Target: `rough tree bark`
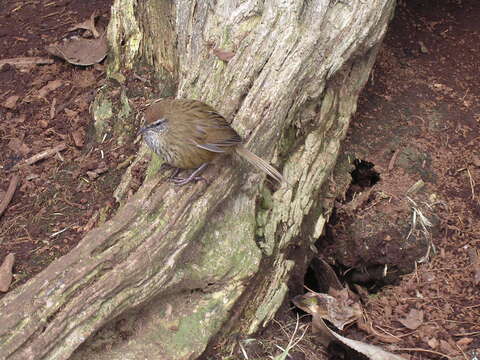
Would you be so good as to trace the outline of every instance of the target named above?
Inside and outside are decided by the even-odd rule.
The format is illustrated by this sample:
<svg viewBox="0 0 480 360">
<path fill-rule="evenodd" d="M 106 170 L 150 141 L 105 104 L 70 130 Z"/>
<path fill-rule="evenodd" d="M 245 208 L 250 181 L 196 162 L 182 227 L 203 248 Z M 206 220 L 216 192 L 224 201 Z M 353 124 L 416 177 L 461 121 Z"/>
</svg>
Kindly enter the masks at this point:
<svg viewBox="0 0 480 360">
<path fill-rule="evenodd" d="M 110 53 L 109 76 L 120 84 L 121 102 L 115 105 L 108 96 L 110 89 L 100 89 L 94 105 L 97 132 L 114 132 L 120 141 L 128 141 L 126 133 L 134 129 L 133 114 L 128 101 L 128 90 L 122 84 L 126 72 L 149 68 L 157 80 L 160 95 L 170 95 L 177 89 L 177 96 L 200 99 L 212 105 L 233 122 L 233 126 L 246 140 L 249 148 L 282 169 L 291 186 L 273 191 L 263 183 L 263 176 L 241 162 L 230 160 L 220 161 L 205 174 L 213 181 L 179 188 L 172 185 L 153 169 L 138 192 L 124 203 L 110 221 L 89 232 L 72 252 L 54 262 L 40 274 L 0 300 L 0 359 L 65 359 L 69 358 L 122 359 L 192 359 L 200 355 L 214 336 L 227 347 L 234 343 L 227 335 L 233 333 L 251 334 L 270 321 L 285 297 L 295 266 L 305 267 L 312 254 L 311 249 L 328 218 L 335 186 L 329 180 L 360 91 L 367 79 L 394 7 L 394 0 L 351 1 L 299 0 L 152 1 L 115 0 L 109 30 Z M 211 46 L 234 52 L 235 56 L 227 63 L 214 56 Z M 107 352 L 90 340 L 72 355 L 72 353 L 89 338 L 111 338 Z M 129 328 L 118 339 L 108 331 Z"/>
</svg>

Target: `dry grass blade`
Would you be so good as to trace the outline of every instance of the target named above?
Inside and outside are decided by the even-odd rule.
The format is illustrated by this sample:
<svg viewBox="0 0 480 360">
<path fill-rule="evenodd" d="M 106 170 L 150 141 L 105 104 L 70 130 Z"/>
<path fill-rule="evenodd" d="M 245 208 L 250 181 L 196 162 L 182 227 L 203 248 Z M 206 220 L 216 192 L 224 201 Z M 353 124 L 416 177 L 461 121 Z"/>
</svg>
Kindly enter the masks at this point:
<svg viewBox="0 0 480 360">
<path fill-rule="evenodd" d="M 469 181 L 471 189 L 472 197 L 471 197 L 473 201 L 475 198 L 475 186 L 476 184 L 473 178 L 469 169 L 468 167 L 467 169 L 467 173 L 469 177 Z"/>
<path fill-rule="evenodd" d="M 295 340 L 300 324 L 299 316 L 297 313 L 297 317 L 294 331 L 293 332 L 285 349 L 284 349 L 276 343 L 276 347 L 280 349 L 282 352 L 281 354 L 274 357 L 270 357 L 274 360 L 283 360 L 287 359 L 288 356 L 289 358 L 289 352 L 298 345 L 298 344 L 304 337 L 308 328 L 306 326 L 302 334 L 296 339 Z M 283 328 L 282 326 L 282 330 L 285 331 Z"/>
</svg>

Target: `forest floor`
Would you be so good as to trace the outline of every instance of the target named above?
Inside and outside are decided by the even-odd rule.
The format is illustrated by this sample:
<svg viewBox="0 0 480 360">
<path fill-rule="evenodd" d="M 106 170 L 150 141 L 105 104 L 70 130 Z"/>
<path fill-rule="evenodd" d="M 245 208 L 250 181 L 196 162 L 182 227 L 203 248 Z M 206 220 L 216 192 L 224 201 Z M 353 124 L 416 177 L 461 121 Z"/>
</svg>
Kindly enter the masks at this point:
<svg viewBox="0 0 480 360">
<path fill-rule="evenodd" d="M 386 336 L 375 336 L 352 327 L 346 331 L 347 336 L 395 351 L 407 359 L 474 359 L 473 349 L 480 349 L 480 254 L 480 101 L 480 21 L 480 5 L 476 0 L 440 2 L 430 0 L 400 2 L 369 81 L 360 97 L 358 109 L 345 142 L 345 150 L 374 165 L 382 184 L 394 179 L 421 180 L 442 206 L 437 209 L 440 231 L 432 240 L 436 253 L 426 262 L 419 265 L 415 272 L 403 276 L 393 285 L 386 286 L 364 302 L 364 310 L 379 333 L 391 335 L 385 343 Z M 0 65 L 0 201 L 4 198 L 15 172 L 21 175 L 13 198 L 0 219 L 0 264 L 9 253 L 15 253 L 13 290 L 74 247 L 85 233 L 116 210 L 116 203 L 112 194 L 125 166 L 136 150 L 132 145 L 118 146 L 110 137 L 96 143 L 92 137 L 92 120 L 89 109 L 95 90 L 105 81 L 104 65 L 77 67 L 55 58 L 51 64 L 20 66 Z M 0 9 L 0 59 L 26 57 L 53 58 L 44 50 L 46 46 L 69 35 L 85 35 L 85 30 L 68 30 L 96 13 L 100 27 L 108 22 L 111 1 L 77 2 L 62 0 L 53 2 L 5 0 Z M 295 312 L 286 311 L 256 339 L 257 346 L 248 354 L 251 359 L 279 353 L 277 346 L 286 346 L 296 325 Z M 292 359 L 354 359 L 340 354 L 327 353 L 308 330 L 304 337 L 290 353 Z M 57 146 L 62 149 L 49 157 L 26 166 L 18 166 L 23 160 Z M 417 312 L 416 326 L 409 328 L 400 321 L 413 312 Z M 310 325 L 309 317 L 303 316 L 299 325 L 301 330 Z M 412 162 L 418 168 L 416 173 L 409 170 Z"/>
<path fill-rule="evenodd" d="M 371 323 L 369 332 L 352 325 L 342 335 L 367 343 L 379 345 L 407 359 L 477 359 L 480 354 L 480 187 L 480 25 L 480 3 L 473 1 L 431 1 L 400 1 L 368 82 L 360 96 L 357 110 L 344 144 L 343 151 L 371 167 L 379 179 L 372 189 L 365 206 L 372 210 L 381 203 L 384 213 L 399 211 L 398 198 L 405 195 L 410 187 L 420 180 L 425 200 L 436 204 L 434 211 L 437 218 L 436 231 L 430 239 L 434 252 L 428 260 L 418 265 L 414 271 L 400 277 L 378 291 L 362 297 L 364 317 Z M 297 341 L 303 333 L 303 327 L 311 324 L 311 317 L 302 313 L 303 319 L 294 337 L 297 312 L 292 311 L 293 305 L 277 316 L 278 321 L 271 325 L 258 340 L 259 347 L 252 347 L 251 354 L 265 355 L 265 347 L 273 354 L 280 354 L 279 346 L 286 348 L 291 340 Z M 325 350 L 314 335 L 308 332 L 290 353 L 292 359 L 365 359 L 360 356 L 337 349 Z M 364 253 L 359 233 L 351 230 L 342 231 L 345 221 L 338 226 L 331 222 L 330 239 L 318 242 L 319 253 L 325 258 L 332 258 L 332 247 L 337 248 L 345 240 L 338 235 L 353 234 L 360 239 L 350 239 L 352 243 L 361 242 L 352 250 L 358 257 L 349 263 L 355 264 Z M 389 235 L 378 232 L 379 238 L 370 237 L 370 255 L 377 256 L 380 263 L 386 258 L 396 261 L 395 254 L 408 258 L 413 254 L 393 248 Z M 371 214 L 363 208 L 351 214 L 353 218 L 372 219 Z M 419 251 L 411 245 L 411 251 Z M 357 189 L 366 189 L 356 184 Z"/>
</svg>

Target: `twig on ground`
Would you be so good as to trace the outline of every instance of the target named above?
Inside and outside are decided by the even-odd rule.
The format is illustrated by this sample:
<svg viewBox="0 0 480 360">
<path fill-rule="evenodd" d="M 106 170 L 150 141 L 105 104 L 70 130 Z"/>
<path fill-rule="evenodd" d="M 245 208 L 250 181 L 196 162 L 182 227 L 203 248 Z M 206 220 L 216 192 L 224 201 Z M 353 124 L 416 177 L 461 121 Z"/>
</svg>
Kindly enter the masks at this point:
<svg viewBox="0 0 480 360">
<path fill-rule="evenodd" d="M 23 66 L 35 64 L 38 65 L 49 64 L 53 64 L 54 60 L 50 58 L 32 57 L 16 57 L 18 58 L 14 58 L 2 59 L 0 61 L 0 67 L 1 67 L 6 64 L 9 64 L 15 66 Z"/>
<path fill-rule="evenodd" d="M 469 360 L 467 356 L 461 347 L 456 343 L 455 344 L 463 356 L 464 360 Z"/>
<path fill-rule="evenodd" d="M 5 195 L 0 203 L 0 217 L 1 217 L 4 211 L 5 211 L 9 204 L 12 199 L 18 185 L 19 178 L 18 175 L 14 174 L 10 180 L 10 182 L 7 191 Z"/>
<path fill-rule="evenodd" d="M 66 197 L 64 193 L 63 197 L 63 201 L 69 205 L 73 207 L 80 208 L 78 209 L 85 210 L 86 208 L 86 207 L 80 204 L 79 204 L 69 201 Z"/>
<path fill-rule="evenodd" d="M 474 179 L 473 179 L 470 171 L 468 167 L 467 169 L 467 173 L 469 177 L 469 181 L 471 189 L 472 196 L 472 200 L 476 199 L 475 198 L 475 183 Z"/>
<path fill-rule="evenodd" d="M 62 143 L 54 147 L 43 151 L 39 153 L 34 155 L 23 162 L 18 164 L 20 165 L 24 164 L 29 165 L 31 165 L 41 160 L 56 154 L 57 153 L 66 149 L 67 147 L 65 143 Z"/>
</svg>

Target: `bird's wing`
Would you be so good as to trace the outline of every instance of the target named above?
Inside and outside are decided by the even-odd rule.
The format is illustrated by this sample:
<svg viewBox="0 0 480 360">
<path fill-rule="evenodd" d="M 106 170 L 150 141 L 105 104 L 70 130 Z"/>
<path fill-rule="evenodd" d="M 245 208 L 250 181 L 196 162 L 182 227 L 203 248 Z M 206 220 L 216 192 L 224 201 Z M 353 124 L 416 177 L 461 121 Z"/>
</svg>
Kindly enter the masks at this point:
<svg viewBox="0 0 480 360">
<path fill-rule="evenodd" d="M 217 125 L 219 124 L 211 125 L 207 125 L 204 124 L 196 126 L 198 136 L 196 136 L 193 140 L 196 146 L 206 150 L 218 153 L 222 153 L 229 150 L 226 149 L 240 144 L 242 140 L 238 134 L 228 125 Z"/>
<path fill-rule="evenodd" d="M 212 109 L 205 109 L 207 114 L 202 114 L 195 123 L 195 135 L 193 141 L 195 145 L 203 149 L 217 153 L 222 153 L 239 144 L 242 143 L 242 139 L 223 117 Z"/>
<path fill-rule="evenodd" d="M 211 152 L 220 153 L 231 151 L 234 146 L 240 144 L 242 140 L 235 130 L 231 127 L 224 117 L 217 112 L 210 106 L 195 100 L 176 100 L 178 104 L 181 104 L 183 110 L 182 115 L 187 121 L 181 121 L 182 126 L 187 127 L 183 133 L 190 133 L 189 141 L 196 146 Z"/>
</svg>

